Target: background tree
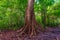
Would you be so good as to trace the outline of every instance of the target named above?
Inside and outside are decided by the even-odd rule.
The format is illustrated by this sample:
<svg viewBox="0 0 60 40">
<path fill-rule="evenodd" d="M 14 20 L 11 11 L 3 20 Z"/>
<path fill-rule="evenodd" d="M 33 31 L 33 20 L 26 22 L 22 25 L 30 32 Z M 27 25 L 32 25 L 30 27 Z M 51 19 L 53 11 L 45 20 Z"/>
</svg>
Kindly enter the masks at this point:
<svg viewBox="0 0 60 40">
<path fill-rule="evenodd" d="M 45 26 L 46 26 L 46 22 L 47 12 L 47 7 L 53 5 L 54 4 L 54 0 L 42 0 L 44 1 L 40 0 L 39 1 L 39 2 L 41 6 L 41 10 L 42 22 L 44 25 Z"/>
<path fill-rule="evenodd" d="M 42 22 L 41 22 L 45 27 L 47 23 L 46 24 L 47 18 L 47 9 L 48 7 L 53 5 L 54 4 L 54 0 L 36 0 L 35 3 L 35 13 L 36 11 L 39 12 L 41 17 L 40 18 Z"/>
</svg>

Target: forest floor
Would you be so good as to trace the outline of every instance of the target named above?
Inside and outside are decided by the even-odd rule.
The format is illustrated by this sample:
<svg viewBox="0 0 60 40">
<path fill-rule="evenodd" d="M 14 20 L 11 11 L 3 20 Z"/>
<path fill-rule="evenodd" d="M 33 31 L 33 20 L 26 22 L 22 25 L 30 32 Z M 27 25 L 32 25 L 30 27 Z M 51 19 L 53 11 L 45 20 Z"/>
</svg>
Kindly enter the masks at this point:
<svg viewBox="0 0 60 40">
<path fill-rule="evenodd" d="M 16 35 L 19 35 L 15 32 L 17 31 L 11 31 L 13 30 L 8 31 L 4 31 L 0 32 L 0 40 L 60 40 L 60 27 L 53 28 L 49 27 L 48 29 L 50 30 L 47 32 L 42 33 L 42 32 L 35 36 L 30 38 L 30 37 L 26 36 L 22 36 L 22 37 Z"/>
</svg>

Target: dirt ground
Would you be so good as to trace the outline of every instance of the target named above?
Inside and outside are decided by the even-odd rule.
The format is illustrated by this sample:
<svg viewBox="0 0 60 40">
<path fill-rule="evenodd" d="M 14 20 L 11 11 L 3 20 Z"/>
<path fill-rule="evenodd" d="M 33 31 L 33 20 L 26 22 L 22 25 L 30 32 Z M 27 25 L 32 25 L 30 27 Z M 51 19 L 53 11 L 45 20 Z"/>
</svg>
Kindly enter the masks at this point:
<svg viewBox="0 0 60 40">
<path fill-rule="evenodd" d="M 11 31 L 13 30 L 7 31 L 9 30 L 0 32 L 0 40 L 60 40 L 60 27 L 54 28 L 49 27 L 48 30 L 50 31 L 46 32 L 42 33 L 42 32 L 33 37 L 30 38 L 29 36 L 21 36 L 23 37 L 17 36 L 19 35 L 15 32 L 17 31 Z"/>
</svg>

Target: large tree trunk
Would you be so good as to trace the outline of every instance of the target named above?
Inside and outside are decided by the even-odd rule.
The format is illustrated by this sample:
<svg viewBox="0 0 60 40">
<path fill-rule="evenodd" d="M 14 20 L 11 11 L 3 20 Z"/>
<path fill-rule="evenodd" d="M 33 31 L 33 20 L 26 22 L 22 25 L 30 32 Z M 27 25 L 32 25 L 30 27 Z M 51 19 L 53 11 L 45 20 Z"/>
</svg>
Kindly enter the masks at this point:
<svg viewBox="0 0 60 40">
<path fill-rule="evenodd" d="M 25 15 L 25 26 L 18 31 L 18 32 L 22 32 L 19 34 L 24 34 L 22 33 L 27 34 L 29 34 L 31 36 L 36 35 L 37 31 L 38 33 L 38 28 L 39 26 L 41 31 L 42 27 L 38 24 L 37 23 L 35 19 L 34 8 L 34 0 L 28 0 L 28 4 Z"/>
</svg>

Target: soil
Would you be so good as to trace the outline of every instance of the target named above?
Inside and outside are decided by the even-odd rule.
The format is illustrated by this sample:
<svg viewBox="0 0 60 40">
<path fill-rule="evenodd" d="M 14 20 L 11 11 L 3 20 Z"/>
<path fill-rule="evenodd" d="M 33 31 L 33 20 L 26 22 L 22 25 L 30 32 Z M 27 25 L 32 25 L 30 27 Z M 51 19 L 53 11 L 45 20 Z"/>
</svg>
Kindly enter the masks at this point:
<svg viewBox="0 0 60 40">
<path fill-rule="evenodd" d="M 30 37 L 26 35 L 22 36 L 19 36 L 17 32 L 12 30 L 2 31 L 0 33 L 0 40 L 60 40 L 60 27 L 53 28 L 49 27 L 48 30 L 50 31 L 46 32 L 41 32 L 35 36 L 34 37 Z"/>
</svg>

